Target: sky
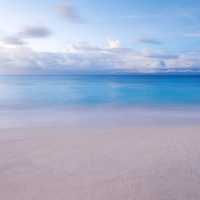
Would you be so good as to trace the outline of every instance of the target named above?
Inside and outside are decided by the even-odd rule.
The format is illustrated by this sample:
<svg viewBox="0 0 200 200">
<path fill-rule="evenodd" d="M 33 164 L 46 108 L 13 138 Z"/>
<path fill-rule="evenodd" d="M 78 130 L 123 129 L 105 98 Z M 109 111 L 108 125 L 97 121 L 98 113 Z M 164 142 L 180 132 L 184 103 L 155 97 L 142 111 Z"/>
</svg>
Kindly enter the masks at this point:
<svg viewBox="0 0 200 200">
<path fill-rule="evenodd" d="M 170 0 L 166 1 L 150 0 L 60 0 L 45 0 L 41 1 L 31 0 L 0 0 L 0 74 L 9 73 L 50 73 L 85 72 L 178 72 L 200 72 L 200 4 L 200 0 Z"/>
</svg>

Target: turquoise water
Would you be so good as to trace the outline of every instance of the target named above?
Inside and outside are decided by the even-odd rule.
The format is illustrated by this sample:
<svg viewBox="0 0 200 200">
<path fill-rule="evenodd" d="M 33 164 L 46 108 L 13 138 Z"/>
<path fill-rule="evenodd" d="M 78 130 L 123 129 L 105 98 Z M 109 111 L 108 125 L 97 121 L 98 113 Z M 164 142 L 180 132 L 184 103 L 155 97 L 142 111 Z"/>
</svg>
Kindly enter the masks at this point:
<svg viewBox="0 0 200 200">
<path fill-rule="evenodd" d="M 164 106 L 168 107 L 169 106 L 200 107 L 200 75 L 116 75 L 70 75 L 66 76 L 56 75 L 52 76 L 48 75 L 21 75 L 19 76 L 0 76 L 0 108 L 25 107 L 45 107 L 49 108 L 54 107 L 90 107 L 110 105 L 124 107 L 122 106 L 152 107 L 156 106 L 160 107 Z"/>
</svg>

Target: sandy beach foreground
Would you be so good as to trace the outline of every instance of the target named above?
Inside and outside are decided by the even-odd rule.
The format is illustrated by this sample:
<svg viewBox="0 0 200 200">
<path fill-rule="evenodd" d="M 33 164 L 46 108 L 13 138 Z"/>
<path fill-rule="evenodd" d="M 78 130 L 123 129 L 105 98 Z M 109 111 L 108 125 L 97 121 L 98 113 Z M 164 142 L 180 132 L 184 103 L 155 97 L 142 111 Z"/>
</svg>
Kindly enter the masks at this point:
<svg viewBox="0 0 200 200">
<path fill-rule="evenodd" d="M 196 126 L 180 127 L 150 127 L 142 128 L 138 127 L 114 128 L 85 128 L 83 129 L 62 127 L 51 128 L 43 127 L 27 128 L 1 129 L 0 134 L 0 199 L 5 200 L 67 200 L 135 200 L 195 200 L 200 199 L 200 134 L 200 127 Z"/>
</svg>

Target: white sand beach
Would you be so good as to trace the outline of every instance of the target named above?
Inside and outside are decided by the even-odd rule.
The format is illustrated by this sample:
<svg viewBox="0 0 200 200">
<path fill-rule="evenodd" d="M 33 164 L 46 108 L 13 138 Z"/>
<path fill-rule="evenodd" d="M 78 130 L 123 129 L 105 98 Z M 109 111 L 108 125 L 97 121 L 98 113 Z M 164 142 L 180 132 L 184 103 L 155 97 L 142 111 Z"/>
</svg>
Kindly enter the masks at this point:
<svg viewBox="0 0 200 200">
<path fill-rule="evenodd" d="M 143 200 L 196 200 L 200 199 L 200 134 L 200 126 L 152 127 L 154 126 L 141 127 L 93 128 L 70 128 L 64 125 L 57 127 L 39 127 L 9 128 L 0 130 L 0 199 L 5 200 L 67 200 Z"/>
</svg>

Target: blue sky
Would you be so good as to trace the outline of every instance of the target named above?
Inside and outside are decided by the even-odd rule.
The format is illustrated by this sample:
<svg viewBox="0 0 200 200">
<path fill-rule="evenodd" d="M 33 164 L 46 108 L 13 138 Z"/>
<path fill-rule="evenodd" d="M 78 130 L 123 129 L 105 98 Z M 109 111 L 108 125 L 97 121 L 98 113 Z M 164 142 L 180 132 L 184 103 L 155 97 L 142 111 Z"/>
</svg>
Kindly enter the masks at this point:
<svg viewBox="0 0 200 200">
<path fill-rule="evenodd" d="M 200 1 L 194 0 L 170 0 L 166 1 L 150 0 L 88 0 L 67 0 L 63 1 L 53 0 L 45 0 L 41 1 L 29 0 L 0 0 L 0 55 L 1 73 L 8 71 L 11 73 L 18 72 L 44 71 L 93 70 L 106 70 L 149 71 L 166 70 L 198 70 L 200 62 L 199 56 L 200 28 Z"/>
</svg>

